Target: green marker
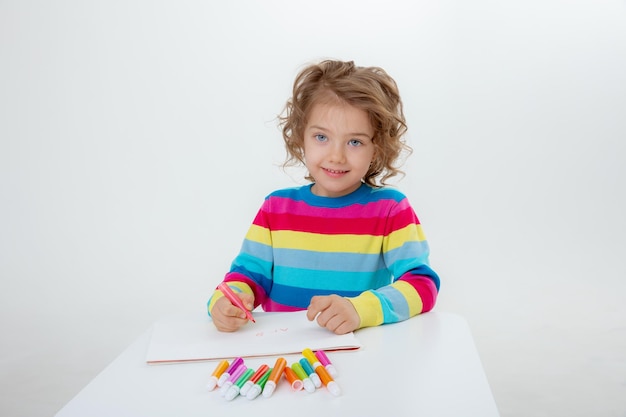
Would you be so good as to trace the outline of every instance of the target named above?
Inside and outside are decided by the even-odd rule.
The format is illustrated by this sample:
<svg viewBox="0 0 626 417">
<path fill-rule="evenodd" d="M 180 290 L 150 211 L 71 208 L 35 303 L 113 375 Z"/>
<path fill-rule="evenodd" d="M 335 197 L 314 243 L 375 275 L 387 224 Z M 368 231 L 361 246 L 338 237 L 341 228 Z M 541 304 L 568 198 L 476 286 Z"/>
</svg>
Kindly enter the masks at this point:
<svg viewBox="0 0 626 417">
<path fill-rule="evenodd" d="M 251 387 L 246 396 L 247 400 L 252 400 L 259 396 L 264 389 L 265 385 L 268 380 L 273 368 L 269 368 L 266 372 L 259 380 L 258 382 Z"/>
<path fill-rule="evenodd" d="M 226 401 L 230 401 L 239 395 L 241 388 L 250 378 L 254 373 L 253 369 L 248 368 L 237 380 L 228 390 L 225 395 Z"/>
<path fill-rule="evenodd" d="M 312 393 L 316 390 L 315 386 L 313 382 L 309 377 L 309 376 L 305 371 L 302 366 L 299 362 L 296 362 L 291 365 L 292 369 L 296 374 L 302 381 L 304 387 L 307 392 Z"/>
</svg>

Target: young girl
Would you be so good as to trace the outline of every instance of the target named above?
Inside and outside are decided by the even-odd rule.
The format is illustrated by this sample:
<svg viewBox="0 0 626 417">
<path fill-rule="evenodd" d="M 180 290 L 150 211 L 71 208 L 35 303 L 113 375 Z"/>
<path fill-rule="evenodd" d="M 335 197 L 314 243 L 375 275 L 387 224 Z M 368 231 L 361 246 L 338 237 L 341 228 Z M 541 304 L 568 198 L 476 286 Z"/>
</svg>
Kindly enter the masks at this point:
<svg viewBox="0 0 626 417">
<path fill-rule="evenodd" d="M 407 129 L 396 82 L 381 68 L 355 66 L 353 62 L 324 61 L 303 69 L 295 80 L 292 97 L 287 103 L 280 122 L 288 155 L 285 165 L 303 163 L 308 171 L 309 185 L 275 191 L 267 196 L 245 238 L 241 250 L 224 279 L 250 310 L 260 305 L 266 311 L 293 311 L 307 309 L 307 317 L 339 335 L 359 328 L 400 321 L 433 309 L 439 289 L 439 279 L 428 263 L 429 249 L 417 217 L 405 196 L 397 190 L 385 187 L 385 180 L 399 173 L 396 163 L 403 150 L 409 150 L 402 137 Z M 246 313 L 232 303 L 217 289 L 208 303 L 208 311 L 216 327 L 222 331 L 235 331 L 247 323 Z"/>
</svg>

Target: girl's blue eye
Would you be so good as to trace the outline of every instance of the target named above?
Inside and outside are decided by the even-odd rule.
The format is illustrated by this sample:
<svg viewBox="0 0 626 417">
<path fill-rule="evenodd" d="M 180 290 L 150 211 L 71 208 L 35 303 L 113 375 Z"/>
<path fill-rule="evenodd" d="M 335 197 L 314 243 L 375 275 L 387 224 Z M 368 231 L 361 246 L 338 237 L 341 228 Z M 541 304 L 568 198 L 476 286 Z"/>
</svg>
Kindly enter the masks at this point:
<svg viewBox="0 0 626 417">
<path fill-rule="evenodd" d="M 316 136 L 315 134 L 315 139 L 318 141 L 323 142 L 327 140 L 327 138 L 326 136 L 321 134 L 317 134 Z"/>
<path fill-rule="evenodd" d="M 349 145 L 352 146 L 359 146 L 363 143 L 359 140 L 355 139 L 351 139 L 349 142 Z"/>
</svg>

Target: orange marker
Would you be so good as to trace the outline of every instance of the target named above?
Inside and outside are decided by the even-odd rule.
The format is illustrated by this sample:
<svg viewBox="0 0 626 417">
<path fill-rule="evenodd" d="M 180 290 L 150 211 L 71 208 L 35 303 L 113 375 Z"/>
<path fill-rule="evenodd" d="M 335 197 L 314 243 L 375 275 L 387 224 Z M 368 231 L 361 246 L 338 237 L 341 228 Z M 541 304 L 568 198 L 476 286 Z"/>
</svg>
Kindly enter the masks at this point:
<svg viewBox="0 0 626 417">
<path fill-rule="evenodd" d="M 266 383 L 263 390 L 263 397 L 269 398 L 273 393 L 277 385 L 281 378 L 286 366 L 286 361 L 283 357 L 279 357 L 276 361 L 274 366 Z"/>
<path fill-rule="evenodd" d="M 285 377 L 290 384 L 292 389 L 295 391 L 298 391 L 303 389 L 303 383 L 302 381 L 291 367 L 286 367 L 284 370 Z"/>
<path fill-rule="evenodd" d="M 217 386 L 218 380 L 220 377 L 229 366 L 229 364 L 227 360 L 221 360 L 213 372 L 211 376 L 207 385 L 208 390 L 211 391 Z"/>
<path fill-rule="evenodd" d="M 320 378 L 322 382 L 326 387 L 333 395 L 338 396 L 341 394 L 341 390 L 338 384 L 335 382 L 326 369 L 319 361 L 315 354 L 309 349 L 307 348 L 302 351 L 303 356 L 309 361 L 317 374 Z"/>
</svg>

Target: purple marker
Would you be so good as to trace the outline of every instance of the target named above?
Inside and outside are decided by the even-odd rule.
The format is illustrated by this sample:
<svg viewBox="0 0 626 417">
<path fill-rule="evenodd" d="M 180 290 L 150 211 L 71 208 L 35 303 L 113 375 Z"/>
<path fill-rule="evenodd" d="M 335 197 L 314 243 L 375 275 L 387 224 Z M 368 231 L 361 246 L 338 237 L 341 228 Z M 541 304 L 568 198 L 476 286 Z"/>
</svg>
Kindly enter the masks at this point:
<svg viewBox="0 0 626 417">
<path fill-rule="evenodd" d="M 223 374 L 220 377 L 217 383 L 217 387 L 222 387 L 225 382 L 229 379 L 231 375 L 239 366 L 243 364 L 243 358 L 237 356 Z"/>
<path fill-rule="evenodd" d="M 243 364 L 238 367 L 223 385 L 220 389 L 220 394 L 223 398 L 225 396 L 230 387 L 234 385 L 241 375 L 247 370 L 247 366 Z"/>
</svg>

